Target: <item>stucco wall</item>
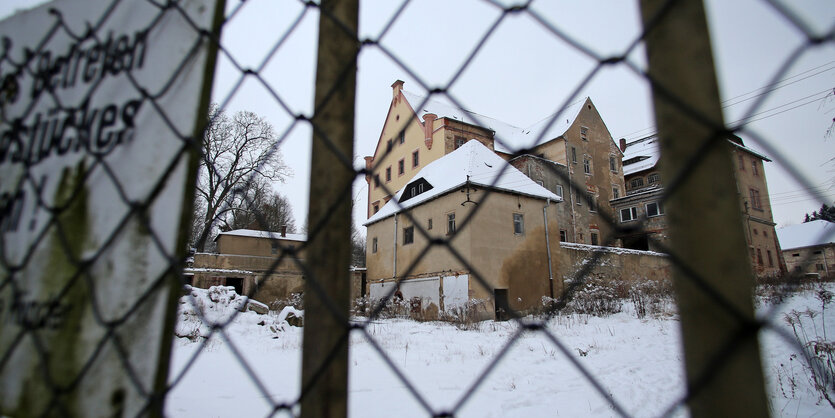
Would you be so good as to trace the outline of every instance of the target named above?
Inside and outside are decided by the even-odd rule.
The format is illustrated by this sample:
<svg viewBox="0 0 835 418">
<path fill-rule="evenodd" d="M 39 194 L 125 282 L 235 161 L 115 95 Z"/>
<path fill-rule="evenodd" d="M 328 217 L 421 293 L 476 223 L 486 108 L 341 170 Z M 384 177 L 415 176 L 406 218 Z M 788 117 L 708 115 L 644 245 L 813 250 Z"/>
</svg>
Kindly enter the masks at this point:
<svg viewBox="0 0 835 418">
<path fill-rule="evenodd" d="M 835 278 L 835 245 L 828 245 L 824 246 L 819 246 L 784 250 L 783 254 L 789 273 L 817 273 L 823 279 L 831 279 Z"/>
<path fill-rule="evenodd" d="M 671 263 L 669 257 L 660 253 L 646 251 L 630 250 L 621 248 L 601 247 L 573 244 L 564 244 L 560 252 L 560 260 L 565 269 L 560 272 L 565 281 L 573 280 L 577 274 L 584 266 L 588 265 L 595 255 L 599 256 L 598 260 L 587 273 L 612 280 L 616 279 L 630 281 L 650 280 L 652 281 L 671 280 Z"/>
<path fill-rule="evenodd" d="M 283 248 L 298 248 L 304 244 L 304 242 L 295 240 L 285 239 L 271 239 L 267 238 L 220 234 L 217 239 L 218 252 L 221 254 L 228 254 L 254 256 L 269 257 L 274 257 L 281 254 Z M 303 258 L 303 250 L 296 255 Z"/>
</svg>

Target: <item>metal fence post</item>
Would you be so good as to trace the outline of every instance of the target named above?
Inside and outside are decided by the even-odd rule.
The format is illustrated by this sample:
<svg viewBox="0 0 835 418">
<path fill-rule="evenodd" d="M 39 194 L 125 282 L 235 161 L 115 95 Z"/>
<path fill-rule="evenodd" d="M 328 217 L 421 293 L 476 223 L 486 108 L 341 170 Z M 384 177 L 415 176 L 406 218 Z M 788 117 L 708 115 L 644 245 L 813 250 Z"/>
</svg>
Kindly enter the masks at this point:
<svg viewBox="0 0 835 418">
<path fill-rule="evenodd" d="M 354 112 L 356 77 L 358 10 L 358 0 L 322 0 L 320 10 L 319 31 L 312 154 L 308 223 L 312 231 L 305 261 L 310 275 L 305 286 L 305 321 L 303 334 L 302 391 L 301 413 L 303 417 L 347 417 L 348 353 L 347 340 L 350 284 L 349 273 L 351 254 L 351 184 L 355 174 L 350 164 L 353 156 Z M 319 286 L 327 301 L 314 288 L 315 283 Z"/>
<path fill-rule="evenodd" d="M 706 19 L 702 2 L 697 0 L 672 1 L 660 0 L 642 0 L 641 5 L 645 29 L 650 78 L 653 85 L 653 98 L 662 154 L 662 171 L 667 189 L 667 214 L 674 256 L 680 263 L 675 263 L 673 276 L 681 318 L 688 389 L 688 402 L 693 416 L 768 416 L 752 300 L 753 279 L 747 253 L 729 145 L 723 132 L 723 120 Z"/>
</svg>

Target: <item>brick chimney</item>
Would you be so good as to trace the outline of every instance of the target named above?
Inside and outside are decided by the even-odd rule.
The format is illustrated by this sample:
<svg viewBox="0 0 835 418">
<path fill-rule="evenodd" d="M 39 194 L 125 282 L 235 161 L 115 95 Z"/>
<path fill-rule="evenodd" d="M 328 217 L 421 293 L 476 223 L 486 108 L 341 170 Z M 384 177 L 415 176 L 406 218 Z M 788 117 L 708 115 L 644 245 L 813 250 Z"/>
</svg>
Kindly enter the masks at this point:
<svg viewBox="0 0 835 418">
<path fill-rule="evenodd" d="M 625 152 L 627 146 L 625 138 L 621 138 L 619 141 L 620 150 L 623 152 Z"/>
<path fill-rule="evenodd" d="M 365 168 L 367 172 L 365 176 L 366 180 L 366 182 L 370 184 L 371 178 L 371 171 L 373 167 L 373 161 L 374 157 L 372 156 L 366 156 L 365 158 L 364 156 L 365 162 Z"/>
<path fill-rule="evenodd" d="M 423 116 L 424 122 L 425 140 L 426 149 L 431 149 L 433 141 L 433 135 L 434 127 L 433 129 L 434 122 L 437 118 L 437 115 L 433 113 L 428 113 Z"/>
<path fill-rule="evenodd" d="M 393 100 L 397 99 L 403 87 L 404 83 L 404 81 L 400 80 L 396 80 L 391 86 L 393 90 Z"/>
</svg>

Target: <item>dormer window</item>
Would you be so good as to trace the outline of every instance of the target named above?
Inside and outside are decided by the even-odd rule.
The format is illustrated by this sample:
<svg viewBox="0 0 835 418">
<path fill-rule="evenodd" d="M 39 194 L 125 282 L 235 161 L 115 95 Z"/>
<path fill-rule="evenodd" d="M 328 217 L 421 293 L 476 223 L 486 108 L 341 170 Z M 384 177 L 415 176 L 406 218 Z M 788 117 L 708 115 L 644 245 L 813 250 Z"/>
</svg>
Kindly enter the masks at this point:
<svg viewBox="0 0 835 418">
<path fill-rule="evenodd" d="M 400 199 L 400 203 L 407 201 L 412 198 L 425 192 L 430 190 L 434 187 L 423 178 L 420 178 L 410 183 L 405 187 Z"/>
</svg>

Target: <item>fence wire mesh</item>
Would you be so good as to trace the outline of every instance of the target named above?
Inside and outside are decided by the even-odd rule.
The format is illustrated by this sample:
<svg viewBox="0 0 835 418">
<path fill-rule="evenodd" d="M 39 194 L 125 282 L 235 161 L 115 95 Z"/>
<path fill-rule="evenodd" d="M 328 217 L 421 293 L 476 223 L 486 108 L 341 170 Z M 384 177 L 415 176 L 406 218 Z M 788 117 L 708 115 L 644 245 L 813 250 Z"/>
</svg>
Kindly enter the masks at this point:
<svg viewBox="0 0 835 418">
<path fill-rule="evenodd" d="M 39 374 L 32 378 L 42 378 L 40 384 L 48 389 L 49 395 L 43 402 L 44 407 L 32 414 L 42 416 L 74 416 L 74 406 L 69 404 L 68 395 L 89 384 L 83 381 L 96 377 L 90 375 L 88 366 L 93 364 L 99 352 L 107 346 L 114 346 L 124 373 L 133 385 L 131 392 L 139 393 L 144 400 L 142 407 L 132 411 L 138 417 L 162 411 L 160 406 L 167 395 L 182 386 L 186 376 L 197 371 L 201 357 L 211 347 L 213 339 L 220 338 L 229 349 L 246 378 L 257 388 L 258 393 L 270 406 L 267 416 L 298 414 L 303 400 L 311 394 L 314 386 L 320 383 L 325 371 L 330 365 L 329 361 L 310 374 L 311 378 L 303 383 L 299 392 L 278 393 L 272 386 L 274 381 L 257 372 L 259 365 L 247 357 L 241 343 L 228 333 L 228 328 L 239 315 L 238 311 L 219 320 L 208 314 L 197 298 L 187 291 L 184 298 L 203 323 L 210 324 L 209 332 L 201 337 L 199 346 L 179 370 L 172 370 L 164 385 L 158 386 L 137 377 L 138 373 L 120 330 L 123 325 L 135 320 L 143 305 L 154 298 L 158 291 L 174 286 L 181 288 L 188 283 L 181 273 L 190 260 L 180 251 L 162 243 L 159 228 L 147 215 L 148 209 L 154 205 L 166 184 L 167 174 L 158 181 L 144 200 L 136 201 L 125 188 L 122 178 L 116 174 L 120 168 L 111 165 L 106 158 L 109 151 L 95 149 L 87 143 L 82 150 L 89 165 L 88 172 L 96 171 L 102 173 L 112 184 L 121 200 L 121 204 L 129 208 L 105 243 L 94 253 L 80 252 L 76 244 L 78 230 L 69 222 L 74 203 L 84 199 L 85 187 L 77 187 L 56 206 L 46 204 L 50 199 L 45 196 L 37 196 L 38 207 L 50 214 L 49 225 L 20 260 L 13 260 L 7 253 L 6 233 L 16 230 L 20 214 L 16 210 L 14 193 L 2 197 L 3 238 L 0 242 L 2 273 L 0 289 L 9 294 L 18 294 L 22 278 L 21 272 L 30 264 L 43 262 L 36 257 L 36 247 L 49 230 L 56 234 L 62 254 L 58 256 L 66 260 L 72 272 L 58 294 L 57 301 L 69 293 L 79 291 L 89 293 L 95 312 L 102 296 L 97 294 L 96 276 L 100 274 L 96 267 L 98 261 L 125 226 L 137 223 L 147 230 L 165 264 L 151 286 L 120 317 L 112 318 L 94 315 L 96 326 L 100 328 L 101 338 L 85 365 L 70 376 L 56 376 L 52 365 L 62 359 L 55 358 L 44 341 L 40 325 L 27 320 L 18 321 L 22 331 L 3 343 L 4 351 L 0 353 L 0 375 L 7 374 L 13 369 L 11 362 L 22 346 L 19 342 L 31 339 L 37 352 Z M 334 95 L 323 94 L 324 102 L 316 103 L 313 115 L 301 113 L 291 105 L 279 83 L 264 76 L 266 69 L 299 30 L 305 20 L 311 16 L 330 21 L 342 28 L 358 52 L 338 73 L 349 74 L 365 51 L 375 50 L 428 93 L 422 103 L 414 103 L 416 109 L 426 107 L 432 98 L 442 98 L 458 109 L 465 109 L 466 98 L 455 96 L 454 87 L 471 71 L 480 71 L 472 65 L 485 46 L 495 41 L 504 21 L 523 14 L 540 26 L 555 40 L 595 63 L 592 68 L 570 92 L 554 100 L 556 113 L 546 122 L 549 127 L 559 123 L 560 113 L 580 98 L 583 91 L 596 76 L 608 68 L 618 67 L 628 70 L 656 90 L 664 88 L 650 76 L 648 71 L 628 58 L 640 47 L 647 36 L 665 16 L 663 12 L 652 18 L 640 34 L 629 42 L 627 48 L 612 55 L 602 55 L 552 22 L 535 8 L 538 3 L 532 1 L 510 4 L 489 0 L 483 2 L 495 9 L 495 19 L 484 26 L 470 50 L 462 52 L 460 62 L 445 63 L 452 68 L 451 76 L 445 84 L 437 84 L 401 58 L 396 47 L 387 42 L 392 30 L 402 23 L 403 11 L 419 2 L 402 1 L 377 36 L 363 39 L 346 24 L 330 12 L 326 2 L 300 1 L 287 9 L 295 12 L 288 26 L 279 33 L 262 32 L 258 36 L 274 40 L 258 66 L 248 67 L 240 63 L 238 57 L 241 52 L 228 47 L 220 36 L 183 18 L 184 26 L 195 34 L 193 48 L 183 58 L 178 67 L 157 91 L 150 91 L 141 81 L 133 79 L 130 69 L 126 71 L 131 87 L 142 94 L 142 103 L 157 110 L 172 136 L 179 138 L 180 146 L 166 173 L 173 173 L 176 167 L 194 151 L 200 151 L 204 144 L 201 140 L 209 135 L 208 129 L 219 115 L 216 111 L 201 130 L 204 138 L 195 137 L 183 131 L 156 101 L 170 89 L 176 89 L 179 73 L 190 63 L 200 44 L 210 43 L 217 47 L 219 56 L 233 66 L 239 75 L 225 97 L 215 97 L 218 110 L 224 110 L 248 82 L 266 92 L 272 99 L 284 118 L 291 121 L 275 137 L 275 142 L 264 147 L 263 160 L 258 161 L 239 183 L 229 186 L 227 193 L 233 198 L 225 199 L 218 212 L 222 213 L 231 210 L 231 202 L 244 202 L 254 207 L 253 197 L 248 191 L 259 182 L 268 160 L 276 155 L 292 133 L 306 127 L 321 140 L 343 167 L 354 173 L 352 178 L 331 177 L 326 173 L 313 173 L 327 178 L 338 187 L 340 196 L 352 196 L 356 180 L 374 179 L 384 168 L 380 164 L 394 149 L 390 147 L 382 153 L 380 159 L 370 166 L 361 168 L 354 167 L 354 156 L 341 153 L 322 127 L 316 124 L 315 112 L 327 105 L 327 100 Z M 614 414 L 622 416 L 645 415 L 641 411 L 625 405 L 624 400 L 612 394 L 610 383 L 596 376 L 594 372 L 574 355 L 573 351 L 550 325 L 552 320 L 561 314 L 576 296 L 582 293 L 593 271 L 605 255 L 604 251 L 590 251 L 591 258 L 572 274 L 572 278 L 543 310 L 542 315 L 534 316 L 508 308 L 507 316 L 516 325 L 504 341 L 496 341 L 498 349 L 471 381 L 463 382 L 460 394 L 450 406 L 441 406 L 430 396 L 388 352 L 374 328 L 374 324 L 384 316 L 387 308 L 398 297 L 399 283 L 418 273 L 421 265 L 432 263 L 431 254 L 440 249 L 462 266 L 462 270 L 468 272 L 474 287 L 479 287 L 486 293 L 493 294 L 494 288 L 482 267 L 465 255 L 455 243 L 464 231 L 480 227 L 475 224 L 478 215 L 490 199 L 496 199 L 496 188 L 500 173 L 474 197 L 475 203 L 462 219 L 458 219 L 453 234 L 440 237 L 432 231 L 405 206 L 395 198 L 389 202 L 414 228 L 414 234 L 424 243 L 420 250 L 394 278 L 397 285 L 389 287 L 379 299 L 365 307 L 360 316 L 352 316 L 345 306 L 339 306 L 330 299 L 326 290 L 334 278 L 316 276 L 315 269 L 300 256 L 324 233 L 328 219 L 310 223 L 307 232 L 307 241 L 295 247 L 274 237 L 273 248 L 278 249 L 263 273 L 264 279 L 242 292 L 251 297 L 278 278 L 267 278 L 289 264 L 303 276 L 308 290 L 303 297 L 320 299 L 327 311 L 341 326 L 337 347 L 325 347 L 325 358 L 332 360 L 339 356 L 339 347 L 348 345 L 351 337 L 359 335 L 367 342 L 415 400 L 424 415 L 436 417 L 461 415 L 465 404 L 483 387 L 488 377 L 495 373 L 500 362 L 507 357 L 523 336 L 533 333 L 544 336 L 586 380 L 593 389 L 591 396 L 603 398 Z M 680 414 L 697 394 L 713 384 L 718 371 L 726 367 L 739 342 L 764 329 L 776 332 L 788 343 L 795 345 L 798 350 L 808 353 L 808 347 L 801 346 L 794 337 L 778 324 L 781 318 L 777 317 L 777 306 L 755 319 L 748 313 L 740 311 L 736 302 L 730 301 L 684 260 L 684 255 L 678 253 L 668 242 L 649 237 L 650 246 L 667 254 L 671 263 L 685 275 L 692 285 L 710 295 L 723 310 L 738 321 L 738 331 L 727 340 L 722 350 L 711 354 L 710 367 L 688 378 L 690 384 L 679 398 L 662 408 L 662 416 Z M 712 139 L 705 142 L 705 149 L 715 143 L 725 141 L 729 134 L 744 134 L 777 163 L 790 173 L 799 184 L 811 190 L 819 202 L 826 202 L 824 193 L 815 193 L 815 184 L 805 177 L 790 156 L 782 155 L 772 144 L 773 139 L 749 128 L 747 121 L 759 113 L 769 95 L 761 94 L 739 123 L 719 126 L 704 122 L 712 133 Z M 796 49 L 772 77 L 772 85 L 786 77 L 793 61 L 809 50 L 833 45 L 835 38 L 835 26 L 822 33 L 815 30 L 788 7 L 778 2 L 769 0 L 763 2 L 780 14 L 786 23 L 804 35 L 806 41 Z M 617 246 L 620 238 L 632 234 L 650 232 L 648 217 L 644 214 L 635 222 L 624 224 L 616 211 L 601 210 L 597 215 L 611 232 L 600 240 L 600 246 Z M 39 28 L 44 34 L 42 45 L 46 45 L 55 34 L 61 32 L 79 41 L 91 40 L 102 44 L 108 36 L 100 30 L 111 16 L 106 12 L 98 22 L 90 22 L 86 33 L 75 33 L 63 23 L 61 11 L 57 10 L 53 14 L 53 24 L 48 28 Z M 686 179 L 694 167 L 698 165 L 707 153 L 696 153 L 667 180 L 660 202 L 666 202 Z M 18 62 L 8 55 L 10 43 L 4 40 L 4 50 L 0 58 L 0 67 L 5 74 L 18 73 L 36 74 L 38 63 L 33 59 Z M 586 185 L 552 165 L 547 165 L 551 175 L 563 181 L 584 206 L 595 204 L 587 193 Z M 530 155 L 535 147 L 550 139 L 543 132 L 541 136 L 521 149 L 512 139 L 496 134 L 494 142 L 509 150 L 510 159 Z M 235 25 L 242 14 L 258 6 L 253 2 L 236 2 L 229 0 L 221 25 L 222 29 Z M 203 153 L 200 181 L 228 182 L 220 162 L 208 160 Z M 158 9 L 159 17 L 151 22 L 152 27 L 170 13 L 188 17 L 178 1 L 162 2 L 145 0 L 150 5 Z M 38 161 L 27 161 L 26 171 L 15 189 L 22 190 L 24 183 L 39 191 L 40 180 L 27 170 Z M 802 282 L 802 275 L 787 272 L 782 279 L 788 286 L 779 290 L 778 300 Z M 7 77 L 3 82 L 2 102 L 9 102 L 22 93 L 17 91 L 11 77 Z M 218 228 L 219 217 L 213 217 L 201 226 L 208 236 Z M 805 355 L 811 362 L 810 367 L 823 375 L 828 373 L 827 368 L 817 362 L 815 355 Z M 4 136 L 0 163 L 5 163 L 11 142 L 17 139 Z M 386 195 L 396 196 L 399 192 L 383 181 L 378 185 Z M 267 214 L 254 210 L 253 215 L 261 226 L 268 224 Z M 671 97 L 683 109 L 691 109 L 687 97 Z M 474 114 L 472 123 L 477 126 L 489 126 L 489 121 Z M 94 83 L 86 94 L 89 99 L 96 96 L 98 83 Z M 351 242 L 347 236 L 345 241 L 332 243 L 336 247 L 350 248 Z M 663 11 L 675 7 L 680 1 L 666 1 Z M 51 94 L 58 108 L 62 108 L 61 97 Z M 501 168 L 501 174 L 514 169 L 508 164 Z M 3 118 L 4 130 L 14 122 Z M 110 9 L 118 8 L 122 2 L 114 0 Z M 740 252 L 739 257 L 749 260 L 751 255 Z M 303 351 L 322 349 L 305 345 Z M 316 401 L 326 403 L 332 401 L 326 398 Z M 348 265 L 343 279 L 348 280 Z M 89 177 L 83 177 L 80 184 L 84 184 Z M 39 55 L 36 49 L 31 56 Z M 55 313 L 51 307 L 47 313 Z M 22 119 L 32 116 L 27 113 Z M 164 328 L 170 330 L 173 324 Z M 827 381 L 833 381 L 829 375 Z"/>
</svg>

